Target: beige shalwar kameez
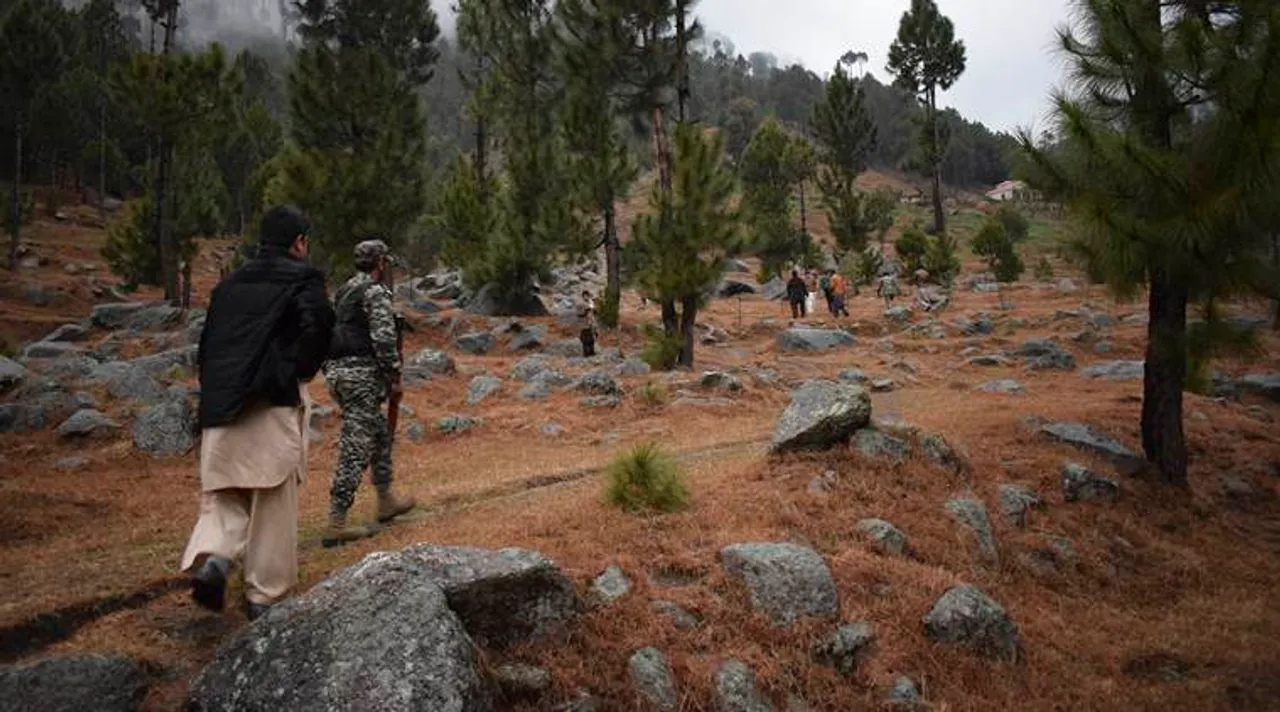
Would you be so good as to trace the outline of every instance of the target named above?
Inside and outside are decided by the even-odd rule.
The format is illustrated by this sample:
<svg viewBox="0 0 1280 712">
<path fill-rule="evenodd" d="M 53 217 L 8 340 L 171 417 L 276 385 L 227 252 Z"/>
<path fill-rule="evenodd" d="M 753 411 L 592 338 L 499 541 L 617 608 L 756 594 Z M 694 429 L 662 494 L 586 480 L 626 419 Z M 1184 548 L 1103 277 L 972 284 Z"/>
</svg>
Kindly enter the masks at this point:
<svg viewBox="0 0 1280 712">
<path fill-rule="evenodd" d="M 268 605 L 280 600 L 297 582 L 297 493 L 307 467 L 310 402 L 306 384 L 300 384 L 301 407 L 257 406 L 243 413 L 233 424 L 203 429 L 200 460 L 201 494 L 200 514 L 182 560 L 182 570 L 192 572 L 210 555 L 243 561 L 246 600 L 253 604 Z"/>
</svg>

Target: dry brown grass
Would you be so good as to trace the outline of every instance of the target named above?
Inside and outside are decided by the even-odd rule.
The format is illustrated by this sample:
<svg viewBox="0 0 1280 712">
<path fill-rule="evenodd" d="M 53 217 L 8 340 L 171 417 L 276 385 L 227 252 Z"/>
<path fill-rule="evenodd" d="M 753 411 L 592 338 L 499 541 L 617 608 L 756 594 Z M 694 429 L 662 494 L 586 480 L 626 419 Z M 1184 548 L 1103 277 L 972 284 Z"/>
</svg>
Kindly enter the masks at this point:
<svg viewBox="0 0 1280 712">
<path fill-rule="evenodd" d="M 303 589 L 370 552 L 422 542 L 535 548 L 556 560 L 583 587 L 607 565 L 619 564 L 636 583 L 632 593 L 609 611 L 592 613 L 557 639 L 485 657 L 490 665 L 517 659 L 547 665 L 555 672 L 558 699 L 584 688 L 611 700 L 611 709 L 634 709 L 625 663 L 634 649 L 653 644 L 671 656 L 687 711 L 712 709 L 712 676 L 724 658 L 740 657 L 758 672 L 763 689 L 782 707 L 789 693 L 801 694 L 817 710 L 876 709 L 894 675 L 911 674 L 940 709 L 1257 709 L 1280 708 L 1280 607 L 1274 605 L 1280 532 L 1274 463 L 1280 462 L 1280 435 L 1237 404 L 1189 395 L 1187 427 L 1193 462 L 1192 493 L 1173 493 L 1141 479 L 1123 479 L 1124 497 L 1115 505 L 1064 503 L 1056 479 L 1063 459 L 1079 460 L 1109 475 L 1107 464 L 1039 439 L 1023 423 L 1030 416 L 1085 421 L 1136 448 L 1140 384 L 1086 381 L 1074 373 L 1024 373 L 1020 367 L 985 369 L 962 366 L 966 339 L 918 340 L 895 334 L 892 354 L 876 343 L 886 333 L 876 300 L 850 300 L 859 347 L 846 352 L 794 357 L 777 354 L 772 337 L 788 320 L 781 305 L 752 298 L 714 302 L 702 320 L 730 331 L 733 342 L 699 350 L 699 368 L 774 368 L 787 381 L 834 374 L 849 366 L 898 380 L 899 391 L 874 397 L 875 412 L 940 432 L 967 454 L 974 467 L 965 478 L 913 461 L 899 469 L 865 461 L 848 451 L 772 460 L 761 452 L 788 392 L 752 384 L 729 410 L 647 406 L 634 392 L 659 375 L 624 380 L 630 393 L 617 411 L 582 410 L 571 393 L 533 404 L 514 400 L 514 382 L 475 409 L 462 405 L 468 380 L 481 370 L 504 375 L 519 356 L 459 357 L 460 373 L 410 390 L 405 401 L 425 424 L 453 412 L 480 415 L 486 424 L 470 433 L 397 444 L 397 482 L 425 502 L 426 513 L 356 546 L 330 551 L 318 547 L 338 429 L 337 418 L 327 421 L 301 499 Z M 195 460 L 156 461 L 136 455 L 126 441 L 69 446 L 48 433 L 1 437 L 0 625 L 172 576 L 197 508 Z M 743 590 L 725 578 L 717 562 L 721 546 L 751 539 L 807 542 L 826 556 L 841 592 L 842 620 L 870 620 L 878 630 L 878 649 L 851 681 L 810 663 L 807 650 L 829 621 L 778 629 L 750 613 Z M 51 650 L 120 650 L 154 663 L 160 676 L 149 709 L 177 709 L 189 679 L 223 638 L 242 623 L 238 614 L 206 615 L 177 593 L 95 620 Z M 996 664 L 925 642 L 919 621 L 939 593 L 960 580 L 980 586 L 1006 605 L 1021 630 L 1027 655 L 1020 665 Z M 659 517 L 633 517 L 604 505 L 597 469 L 629 445 L 656 439 L 681 456 L 694 496 L 687 512 Z M 1098 289 L 1066 296 L 1039 286 L 1021 285 L 1007 295 L 1030 325 L 982 344 L 990 352 L 1035 336 L 1055 336 L 1083 361 L 1141 357 L 1142 327 L 1112 327 L 1113 353 L 1101 358 L 1069 341 L 1079 323 L 1051 321 L 1053 313 L 1087 301 L 1118 316 L 1141 307 L 1112 304 Z M 947 498 L 969 491 L 987 503 L 1003 553 L 1000 567 L 977 568 L 970 539 L 941 512 Z M 858 518 L 878 516 L 900 525 L 911 539 L 913 557 L 893 560 L 870 552 L 854 532 Z M 1031 485 L 1049 502 L 1024 531 L 1007 524 L 997 512 L 997 486 L 1009 480 Z M 87 313 L 87 301 L 26 313 L 4 299 L 4 317 L 29 329 Z M 605 335 L 604 345 L 639 352 L 638 324 L 658 318 L 628 294 L 622 332 Z M 1048 546 L 1048 536 L 1070 539 L 1075 554 L 1050 573 L 1028 567 L 1025 556 Z M 653 600 L 674 600 L 704 618 L 701 628 L 681 632 L 649 609 Z M 1219 476 L 1247 476 L 1261 492 L 1253 506 L 1242 507 L 1222 497 Z M 963 293 L 943 319 L 982 310 L 999 316 L 997 296 Z M 1025 397 L 973 394 L 972 386 L 997 378 L 1017 378 L 1029 387 Z M 1219 363 L 1225 371 L 1280 370 L 1280 342 L 1269 336 L 1263 364 Z M 823 499 L 806 493 L 808 480 L 828 468 L 841 475 L 835 491 Z M 447 344 L 443 328 L 424 328 L 411 338 L 410 349 Z M 91 467 L 71 473 L 51 464 L 73 453 L 90 458 Z M 216 279 L 216 266 L 198 264 L 200 294 Z M 50 250 L 83 249 L 57 243 L 58 229 L 45 227 Z M 372 495 L 363 487 L 356 508 L 369 517 Z M 553 419 L 565 430 L 550 440 L 539 429 Z M 1182 680 L 1160 681 L 1162 667 L 1183 669 Z M 63 279 L 57 260 L 39 278 Z M 918 370 L 913 380 L 894 367 L 901 360 Z M 691 373 L 670 388 L 693 388 Z M 319 381 L 312 396 L 329 402 Z M 565 476 L 568 482 L 528 489 Z"/>
</svg>

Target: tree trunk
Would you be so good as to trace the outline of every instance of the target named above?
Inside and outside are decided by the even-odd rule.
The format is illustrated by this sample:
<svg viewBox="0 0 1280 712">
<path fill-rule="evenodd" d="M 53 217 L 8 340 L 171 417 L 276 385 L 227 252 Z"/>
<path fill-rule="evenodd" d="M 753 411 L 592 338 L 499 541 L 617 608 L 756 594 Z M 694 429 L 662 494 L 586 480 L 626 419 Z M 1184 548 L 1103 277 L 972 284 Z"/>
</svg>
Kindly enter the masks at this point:
<svg viewBox="0 0 1280 712">
<path fill-rule="evenodd" d="M 607 327 L 614 328 L 618 326 L 621 307 L 620 295 L 621 289 L 621 248 L 617 233 L 615 209 L 611 201 L 603 210 L 604 226 L 604 246 L 605 250 L 607 279 L 605 297 L 606 304 L 615 305 L 606 313 L 602 312 L 602 320 Z"/>
<path fill-rule="evenodd" d="M 665 133 L 663 111 L 660 106 L 655 106 L 653 110 L 654 120 L 654 129 L 655 153 L 661 189 L 668 194 L 672 188 L 671 170 L 669 156 L 669 151 Z"/>
<path fill-rule="evenodd" d="M 806 200 L 805 183 L 802 179 L 798 184 L 799 196 L 800 230 L 802 235 L 808 236 Z"/>
<path fill-rule="evenodd" d="M 192 288 L 192 260 L 183 261 L 182 270 L 182 294 L 181 305 L 183 310 L 190 309 Z"/>
<path fill-rule="evenodd" d="M 696 324 L 698 308 L 698 296 L 687 296 L 682 299 L 682 310 L 680 327 L 682 342 L 679 360 L 679 364 L 684 367 L 691 368 L 694 364 L 694 355 Z"/>
<path fill-rule="evenodd" d="M 1144 452 L 1148 461 L 1156 465 L 1166 482 L 1185 487 L 1187 483 L 1187 455 L 1183 429 L 1183 389 L 1187 366 L 1187 343 L 1186 324 L 1188 289 L 1185 283 L 1161 269 L 1152 270 L 1149 303 L 1148 343 L 1146 353 L 1141 427 Z"/>
<path fill-rule="evenodd" d="M 15 136 L 14 172 L 11 193 L 11 221 L 10 228 L 11 234 L 9 270 L 18 270 L 18 256 L 20 245 L 20 234 L 22 218 L 22 205 L 20 188 L 22 160 L 22 123 L 18 120 Z"/>
<path fill-rule="evenodd" d="M 941 168 L 942 158 L 939 143 L 938 119 L 937 115 L 935 90 L 931 88 L 929 92 L 929 105 L 928 110 L 932 139 L 931 156 L 933 176 L 932 183 L 935 224 L 935 234 L 940 235 L 945 234 L 945 216 L 943 208 L 941 185 Z"/>
<path fill-rule="evenodd" d="M 1272 242 L 1272 263 L 1274 276 L 1280 276 L 1280 234 L 1273 235 Z M 1273 329 L 1280 332 L 1280 298 L 1273 299 L 1274 314 Z"/>
<path fill-rule="evenodd" d="M 679 324 L 674 301 L 670 299 L 663 298 L 661 302 L 661 310 L 665 337 L 669 339 L 676 339 L 679 333 Z M 669 370 L 675 367 L 677 359 L 673 357 L 664 351 L 664 359 L 662 365 L 663 370 Z"/>
<path fill-rule="evenodd" d="M 686 107 L 690 93 L 687 59 L 687 46 L 688 42 L 686 26 L 687 0 L 677 0 L 675 9 L 676 17 L 677 67 L 676 87 L 677 91 L 677 121 L 683 124 L 686 120 Z"/>
<path fill-rule="evenodd" d="M 103 101 L 99 113 L 99 138 L 100 144 L 99 149 L 99 211 L 105 227 L 107 213 L 105 205 L 106 197 L 106 114 L 105 101 Z"/>
<path fill-rule="evenodd" d="M 168 142 L 162 140 L 161 144 L 157 185 L 155 190 L 156 230 L 160 256 L 161 280 L 165 300 L 170 303 L 177 303 L 179 297 L 178 282 L 177 256 L 170 223 L 168 218 L 170 197 L 168 191 L 170 176 L 172 150 Z"/>
</svg>

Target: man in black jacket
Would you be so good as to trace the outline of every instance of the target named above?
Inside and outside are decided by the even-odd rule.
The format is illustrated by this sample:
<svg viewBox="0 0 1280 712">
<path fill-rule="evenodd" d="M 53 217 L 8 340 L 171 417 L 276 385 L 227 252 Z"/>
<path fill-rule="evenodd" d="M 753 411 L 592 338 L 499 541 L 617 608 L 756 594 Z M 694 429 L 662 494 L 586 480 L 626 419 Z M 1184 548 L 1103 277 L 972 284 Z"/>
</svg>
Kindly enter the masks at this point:
<svg viewBox="0 0 1280 712">
<path fill-rule="evenodd" d="M 263 216 L 258 255 L 224 279 L 213 292 L 199 346 L 201 451 L 200 470 L 202 491 L 200 515 L 181 563 L 184 571 L 192 572 L 193 597 L 200 605 L 215 610 L 223 609 L 227 576 L 235 560 L 243 558 L 246 610 L 251 620 L 281 598 L 297 581 L 297 489 L 306 471 L 310 401 L 306 384 L 318 371 L 326 355 L 335 319 L 321 273 L 307 263 L 309 225 L 300 212 L 293 207 L 276 207 Z"/>
</svg>

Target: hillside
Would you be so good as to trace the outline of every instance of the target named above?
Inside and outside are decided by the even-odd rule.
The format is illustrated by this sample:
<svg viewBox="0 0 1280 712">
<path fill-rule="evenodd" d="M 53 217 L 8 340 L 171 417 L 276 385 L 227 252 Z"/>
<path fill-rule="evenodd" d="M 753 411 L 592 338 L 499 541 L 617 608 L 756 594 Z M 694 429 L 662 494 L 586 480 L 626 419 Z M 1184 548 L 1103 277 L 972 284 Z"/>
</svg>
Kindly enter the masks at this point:
<svg viewBox="0 0 1280 712">
<path fill-rule="evenodd" d="M 616 408 L 584 408 L 573 389 L 557 389 L 544 401 L 523 400 L 511 369 L 529 354 L 508 352 L 503 321 L 452 311 L 416 314 L 406 353 L 441 348 L 457 369 L 409 387 L 397 450 L 397 479 L 424 504 L 421 513 L 367 541 L 341 549 L 319 548 L 340 420 L 331 414 L 314 421 L 319 433 L 301 502 L 301 592 L 374 551 L 394 551 L 416 543 L 535 549 L 554 561 L 582 596 L 606 567 L 618 566 L 631 583 L 631 591 L 610 605 L 592 608 L 551 638 L 482 652 L 484 670 L 523 662 L 550 670 L 552 685 L 532 701 L 500 705 L 512 709 L 589 709 L 557 706 L 588 692 L 602 709 L 642 709 L 627 664 L 635 650 L 653 645 L 669 659 L 682 710 L 716 709 L 716 672 L 729 657 L 745 662 L 775 709 L 876 709 L 899 676 L 908 676 L 935 710 L 1206 709 L 1267 710 L 1280 702 L 1280 609 L 1273 605 L 1280 540 L 1280 405 L 1247 391 L 1231 399 L 1189 395 L 1187 427 L 1192 456 L 1192 491 L 1180 494 L 1119 471 L 1108 459 L 1044 438 L 1039 423 L 1077 420 L 1137 450 L 1140 381 L 1084 377 L 1087 366 L 1142 357 L 1143 315 L 1136 304 L 1114 304 L 1097 287 L 1021 283 L 1005 291 L 1012 308 L 1001 310 L 998 295 L 961 289 L 940 318 L 917 313 L 907 325 L 885 321 L 878 299 L 851 299 L 853 347 L 811 354 L 783 352 L 777 338 L 789 323 L 781 305 L 758 296 L 713 301 L 701 319 L 709 335 L 698 353 L 698 369 L 733 374 L 742 390 L 709 390 L 696 373 L 617 375 L 622 357 L 639 353 L 641 326 L 658 318 L 628 293 L 620 332 L 602 335 L 606 356 L 584 364 L 557 354 L 556 341 L 573 337 L 572 327 L 547 318 L 542 350 L 549 365 L 575 376 L 597 369 L 614 374 L 623 392 Z M 4 658 L 24 662 L 81 651 L 117 651 L 142 662 L 149 688 L 144 709 L 180 709 L 192 677 L 245 621 L 236 609 L 215 616 L 193 608 L 174 569 L 197 508 L 195 455 L 154 458 L 135 449 L 129 430 L 144 402 L 69 376 L 48 359 L 24 359 L 32 372 L 60 378 L 122 426 L 95 439 L 59 438 L 52 426 L 0 435 L 3 604 L 0 609 Z M 937 467 L 918 446 L 898 463 L 893 452 L 846 445 L 821 454 L 769 456 L 765 449 L 794 388 L 810 378 L 852 378 L 891 379 L 872 394 L 873 417 L 885 433 L 904 423 L 942 435 L 968 462 L 961 471 Z M 43 265 L 0 276 L 0 315 L 10 345 L 86 318 L 93 304 L 115 301 L 96 255 L 101 230 L 38 221 L 28 245 Z M 753 610 L 747 591 L 721 567 L 721 548 L 743 542 L 787 542 L 813 549 L 830 568 L 839 614 L 778 627 Z M 1023 656 L 1014 664 L 927 641 L 920 622 L 942 592 L 961 582 L 978 586 L 1006 608 L 1020 635 Z M 602 503 L 602 469 L 617 453 L 650 440 L 673 452 L 686 473 L 693 497 L 688 511 L 662 516 L 630 516 Z M 170 351 L 190 337 L 180 322 L 156 331 L 114 334 L 92 327 L 75 349 L 114 360 Z M 810 648 L 839 622 L 869 622 L 876 639 L 847 677 L 811 658 Z M 1059 473 L 1069 460 L 1119 484 L 1118 501 L 1067 501 Z M 1076 364 L 1070 369 L 1027 370 L 1020 356 L 976 366 L 970 356 L 1015 352 L 1033 339 L 1049 339 Z M 943 506 L 958 496 L 986 504 L 999 560 L 985 559 L 974 535 Z M 906 533 L 906 556 L 879 554 L 856 525 L 874 516 Z M 1262 360 L 1215 364 L 1228 376 L 1280 371 L 1280 338 L 1266 333 Z M 1045 503 L 1026 512 L 1022 526 L 1004 513 L 1004 486 L 1016 482 Z M 493 330 L 499 345 L 485 355 L 460 352 L 454 335 Z M 500 389 L 472 407 L 463 404 L 473 376 L 502 378 Z M 432 423 L 454 413 L 483 421 L 463 434 L 443 435 Z M 195 267 L 201 301 L 218 275 L 208 248 Z M 985 392 L 978 387 L 1003 379 L 1017 380 L 1021 393 Z M 163 383 L 191 384 L 191 373 L 178 366 L 158 375 Z M 369 516 L 372 494 L 365 485 L 356 506 L 361 520 Z M 319 405 L 332 404 L 319 380 L 310 390 Z M 38 398 L 25 384 L 4 399 Z M 692 617 L 674 626 L 670 603 Z M 1240 314 L 1262 313 L 1262 305 L 1240 304 Z M 834 326 L 819 315 L 808 326 Z"/>
</svg>

